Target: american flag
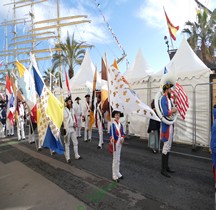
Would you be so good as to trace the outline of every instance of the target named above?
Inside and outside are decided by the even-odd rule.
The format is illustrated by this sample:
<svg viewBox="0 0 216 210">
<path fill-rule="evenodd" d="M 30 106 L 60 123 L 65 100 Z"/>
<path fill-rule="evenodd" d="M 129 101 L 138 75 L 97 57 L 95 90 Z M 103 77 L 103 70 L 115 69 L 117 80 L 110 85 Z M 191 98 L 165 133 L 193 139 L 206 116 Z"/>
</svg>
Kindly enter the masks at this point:
<svg viewBox="0 0 216 210">
<path fill-rule="evenodd" d="M 172 92 L 174 96 L 175 100 L 175 104 L 177 105 L 177 109 L 183 120 L 184 118 L 185 120 L 185 116 L 187 111 L 189 107 L 188 97 L 185 92 L 183 88 L 180 84 L 176 82 L 176 86 L 175 90 L 172 90 Z"/>
</svg>

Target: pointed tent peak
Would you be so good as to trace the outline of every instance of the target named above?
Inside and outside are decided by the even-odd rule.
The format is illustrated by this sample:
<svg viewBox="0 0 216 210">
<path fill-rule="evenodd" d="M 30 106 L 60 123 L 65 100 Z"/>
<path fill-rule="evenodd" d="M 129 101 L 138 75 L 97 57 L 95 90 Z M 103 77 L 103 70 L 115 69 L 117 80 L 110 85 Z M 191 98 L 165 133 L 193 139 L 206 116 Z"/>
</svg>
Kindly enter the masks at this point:
<svg viewBox="0 0 216 210">
<path fill-rule="evenodd" d="M 137 52 L 133 65 L 132 64 L 131 68 L 127 69 L 125 73 L 125 78 L 126 76 L 127 80 L 137 80 L 135 79 L 146 77 L 151 70 L 150 66 L 147 63 L 144 57 L 141 49 L 140 48 Z"/>
<path fill-rule="evenodd" d="M 96 68 L 94 64 L 92 62 L 90 55 L 89 50 L 86 50 L 86 52 L 82 63 L 78 71 L 73 78 L 70 79 L 70 85 L 71 89 L 81 88 L 82 87 L 86 87 L 86 85 L 92 84 L 94 76 L 94 75 Z M 100 78 L 98 71 L 97 72 L 97 78 Z M 96 85 L 99 86 L 99 84 Z"/>
<path fill-rule="evenodd" d="M 92 63 L 89 50 L 87 49 L 85 53 L 85 55 L 82 63 L 80 67 L 80 68 L 86 64 L 86 63 L 90 64 L 88 63 Z"/>
<path fill-rule="evenodd" d="M 179 48 L 176 53 L 172 59 L 166 66 L 166 69 L 167 67 L 168 71 L 175 70 L 175 71 L 177 74 L 178 75 L 185 74 L 183 73 L 193 76 L 197 73 L 206 72 L 210 71 L 210 70 L 201 60 L 195 53 L 192 49 L 189 44 L 185 38 L 183 38 Z"/>
</svg>

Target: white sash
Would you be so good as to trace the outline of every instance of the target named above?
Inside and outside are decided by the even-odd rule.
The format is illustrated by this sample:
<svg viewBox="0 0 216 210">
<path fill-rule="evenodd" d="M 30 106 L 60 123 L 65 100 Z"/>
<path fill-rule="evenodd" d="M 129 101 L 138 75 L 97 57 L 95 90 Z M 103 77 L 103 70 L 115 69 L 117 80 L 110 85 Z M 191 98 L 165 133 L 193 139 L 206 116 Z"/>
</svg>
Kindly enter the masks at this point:
<svg viewBox="0 0 216 210">
<path fill-rule="evenodd" d="M 121 123 L 118 123 L 115 121 L 113 122 L 119 134 L 119 140 L 121 138 L 121 134 L 120 130 L 121 126 Z"/>
</svg>

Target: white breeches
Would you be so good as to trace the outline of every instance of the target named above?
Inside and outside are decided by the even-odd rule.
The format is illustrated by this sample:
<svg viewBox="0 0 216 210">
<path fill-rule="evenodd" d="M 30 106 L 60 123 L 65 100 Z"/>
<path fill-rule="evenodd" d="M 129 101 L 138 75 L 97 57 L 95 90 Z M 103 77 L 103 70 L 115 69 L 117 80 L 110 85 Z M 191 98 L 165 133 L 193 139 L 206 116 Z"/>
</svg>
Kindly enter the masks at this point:
<svg viewBox="0 0 216 210">
<path fill-rule="evenodd" d="M 76 116 L 77 120 L 78 129 L 80 127 L 82 127 L 82 117 L 80 116 Z"/>
<path fill-rule="evenodd" d="M 112 124 L 111 120 L 110 122 L 109 120 L 107 123 L 107 131 L 108 135 L 110 132 L 110 128 Z"/>
<path fill-rule="evenodd" d="M 24 119 L 22 118 L 18 118 L 17 125 L 17 130 L 18 140 L 24 139 L 25 138 L 24 123 Z"/>
<path fill-rule="evenodd" d="M 1 122 L 0 125 L 0 138 L 5 137 L 5 133 L 4 135 L 5 131 L 5 124 L 4 126 Z"/>
<path fill-rule="evenodd" d="M 85 124 L 84 137 L 84 141 L 91 140 L 92 134 L 92 129 L 89 129 L 89 117 L 84 118 L 86 119 Z"/>
<path fill-rule="evenodd" d="M 31 133 L 31 127 L 29 124 L 29 133 L 28 142 L 30 143 L 35 142 L 35 131 L 32 131 Z"/>
<path fill-rule="evenodd" d="M 77 137 L 80 137 L 81 135 L 82 119 L 82 117 L 80 116 L 76 116 L 77 120 L 77 122 L 78 128 L 77 126 L 76 131 Z"/>
<path fill-rule="evenodd" d="M 170 152 L 172 144 L 173 138 L 173 125 L 170 125 L 169 129 L 170 129 L 168 141 L 164 142 L 163 149 L 162 148 L 162 153 L 165 155 Z"/>
<path fill-rule="evenodd" d="M 73 143 L 73 147 L 75 158 L 76 159 L 78 159 L 80 157 L 78 153 L 78 143 L 76 133 L 75 131 L 71 132 L 68 132 L 67 136 L 64 137 L 65 149 L 65 156 L 66 160 L 69 160 L 70 158 L 70 141 L 71 139 Z"/>
<path fill-rule="evenodd" d="M 116 144 L 116 151 L 113 151 L 113 155 L 112 170 L 112 176 L 113 176 L 112 178 L 116 180 L 117 179 L 121 177 L 122 176 L 120 172 L 120 156 L 122 147 L 122 143 L 121 145 L 120 140 L 118 140 Z"/>
<path fill-rule="evenodd" d="M 8 134 L 9 135 L 14 135 L 14 125 L 11 125 L 10 121 L 8 119 L 6 125 L 6 126 Z"/>
<path fill-rule="evenodd" d="M 103 137 L 103 128 L 102 123 L 99 119 L 97 123 L 98 123 L 98 129 L 99 137 L 99 141 L 98 146 L 102 147 L 103 142 L 104 144 Z"/>
</svg>

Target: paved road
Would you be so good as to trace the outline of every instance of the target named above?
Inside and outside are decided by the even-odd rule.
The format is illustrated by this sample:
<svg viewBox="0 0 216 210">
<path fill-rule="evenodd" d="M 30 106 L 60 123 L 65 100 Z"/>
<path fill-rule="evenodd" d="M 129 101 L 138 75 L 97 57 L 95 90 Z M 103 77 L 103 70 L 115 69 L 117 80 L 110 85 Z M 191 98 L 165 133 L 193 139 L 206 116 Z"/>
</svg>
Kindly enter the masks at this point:
<svg viewBox="0 0 216 210">
<path fill-rule="evenodd" d="M 72 164 L 66 164 L 63 156 L 57 155 L 51 157 L 49 150 L 45 149 L 40 152 L 36 152 L 34 144 L 29 145 L 26 141 L 18 144 L 16 140 L 11 140 L 12 146 L 2 142 L 0 145 L 0 161 L 5 164 L 10 164 L 14 161 L 18 161 L 30 169 L 36 172 L 85 204 L 84 206 L 77 206 L 72 205 L 71 209 L 79 210 L 91 208 L 94 209 L 152 209 L 182 209 L 186 210 L 195 209 L 205 210 L 210 209 L 214 209 L 214 186 L 211 168 L 210 154 L 200 149 L 196 152 L 192 152 L 190 147 L 179 145 L 174 145 L 170 160 L 171 165 L 175 168 L 176 172 L 170 179 L 161 176 L 160 172 L 161 154 L 154 155 L 147 147 L 147 142 L 136 137 L 132 137 L 128 139 L 122 151 L 121 171 L 125 178 L 117 185 L 111 181 L 111 167 L 112 157 L 108 152 L 108 137 L 104 136 L 107 139 L 102 150 L 97 150 L 98 134 L 94 131 L 93 136 L 94 138 L 92 142 L 84 143 L 82 139 L 79 139 L 79 149 L 80 155 L 84 158 L 81 160 L 72 160 Z M 185 155 L 180 154 L 185 153 Z"/>
</svg>

